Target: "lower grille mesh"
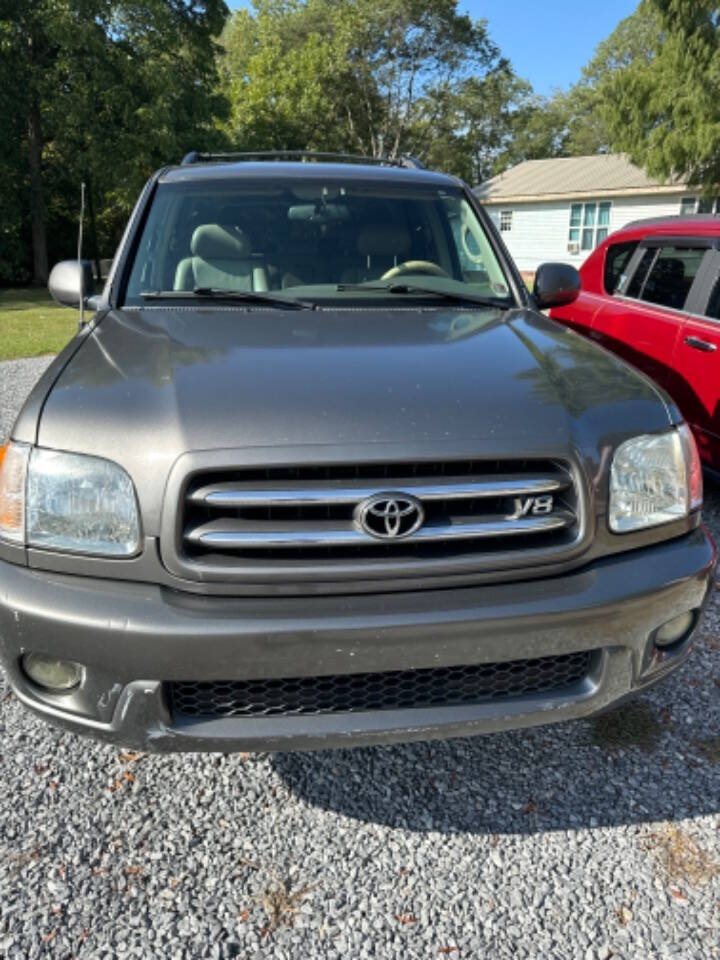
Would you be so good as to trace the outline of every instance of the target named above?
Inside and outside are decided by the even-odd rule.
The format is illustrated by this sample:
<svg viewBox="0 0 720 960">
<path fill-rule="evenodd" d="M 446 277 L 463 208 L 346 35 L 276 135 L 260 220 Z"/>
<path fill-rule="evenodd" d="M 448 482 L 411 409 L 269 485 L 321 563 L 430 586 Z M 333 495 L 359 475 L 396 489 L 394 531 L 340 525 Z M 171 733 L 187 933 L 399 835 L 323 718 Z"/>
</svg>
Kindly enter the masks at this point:
<svg viewBox="0 0 720 960">
<path fill-rule="evenodd" d="M 198 682 L 188 681 L 168 683 L 167 687 L 173 713 L 177 716 L 215 718 L 304 715 L 461 705 L 551 691 L 567 687 L 583 679 L 589 672 L 593 652 L 578 652 L 569 654 L 495 663 L 385 672 L 260 680 Z"/>
</svg>

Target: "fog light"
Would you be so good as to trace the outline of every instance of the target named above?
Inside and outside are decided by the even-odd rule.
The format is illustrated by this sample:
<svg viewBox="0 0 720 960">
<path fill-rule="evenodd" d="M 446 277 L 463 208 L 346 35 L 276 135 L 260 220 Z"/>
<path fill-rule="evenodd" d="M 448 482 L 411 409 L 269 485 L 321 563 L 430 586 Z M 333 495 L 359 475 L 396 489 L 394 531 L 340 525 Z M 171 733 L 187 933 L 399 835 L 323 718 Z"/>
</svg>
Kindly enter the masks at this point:
<svg viewBox="0 0 720 960">
<path fill-rule="evenodd" d="M 691 629 L 694 619 L 694 612 L 690 611 L 668 621 L 659 628 L 655 635 L 655 644 L 659 647 L 666 647 L 671 645 L 681 639 Z"/>
<path fill-rule="evenodd" d="M 27 676 L 36 684 L 52 692 L 66 692 L 78 686 L 82 677 L 82 668 L 80 664 L 70 661 L 59 660 L 37 653 L 28 653 L 22 657 L 22 667 Z"/>
</svg>

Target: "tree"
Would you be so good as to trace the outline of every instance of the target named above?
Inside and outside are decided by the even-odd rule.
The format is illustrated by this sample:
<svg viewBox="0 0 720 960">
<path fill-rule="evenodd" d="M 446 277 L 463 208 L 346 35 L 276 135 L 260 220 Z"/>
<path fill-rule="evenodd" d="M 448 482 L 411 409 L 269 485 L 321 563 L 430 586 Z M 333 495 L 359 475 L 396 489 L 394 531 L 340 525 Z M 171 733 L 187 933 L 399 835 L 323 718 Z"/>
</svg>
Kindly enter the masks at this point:
<svg viewBox="0 0 720 960">
<path fill-rule="evenodd" d="M 448 152 L 463 170 L 467 165 L 466 150 L 461 157 L 452 145 L 468 135 L 461 126 L 468 121 L 464 105 L 471 100 L 470 80 L 478 86 L 488 77 L 512 72 L 488 37 L 485 24 L 458 13 L 455 0 L 269 0 L 256 0 L 253 12 L 242 10 L 235 14 L 223 35 L 225 89 L 233 107 L 227 135 L 239 146 L 251 148 L 351 150 L 375 156 L 411 153 L 427 158 L 437 155 L 442 139 L 448 142 Z"/>
<path fill-rule="evenodd" d="M 228 23 L 222 38 L 225 51 L 222 68 L 224 90 L 231 104 L 230 117 L 225 130 L 237 149 L 313 149 L 338 150 L 357 149 L 366 131 L 358 129 L 360 91 L 354 82 L 345 41 L 331 26 L 323 28 L 321 9 L 329 5 L 312 1 L 308 4 L 258 1 L 254 14 L 246 10 L 239 10 Z"/>
<path fill-rule="evenodd" d="M 224 100 L 217 90 L 216 43 L 228 12 L 223 0 L 68 0 L 62 4 L 51 0 L 0 0 L 0 68 L 10 84 L 2 93 L 3 114 L 12 117 L 18 131 L 18 150 L 6 149 L 0 157 L 13 171 L 3 190 L 12 209 L 19 213 L 14 241 L 21 242 L 28 224 L 32 238 L 34 282 L 43 284 L 48 276 L 48 233 L 53 254 L 56 243 L 66 249 L 78 201 L 80 180 L 87 180 L 98 211 L 100 243 L 111 251 L 141 184 L 153 169 L 189 148 L 219 139 L 215 119 L 224 116 Z"/>
<path fill-rule="evenodd" d="M 707 0 L 642 0 L 641 9 L 648 18 L 654 18 L 658 28 L 647 37 L 647 54 L 642 57 L 634 57 L 605 78 L 599 88 L 602 112 L 614 148 L 626 151 L 633 161 L 644 167 L 650 175 L 664 179 L 680 176 L 710 192 L 720 181 L 720 6 Z"/>
</svg>

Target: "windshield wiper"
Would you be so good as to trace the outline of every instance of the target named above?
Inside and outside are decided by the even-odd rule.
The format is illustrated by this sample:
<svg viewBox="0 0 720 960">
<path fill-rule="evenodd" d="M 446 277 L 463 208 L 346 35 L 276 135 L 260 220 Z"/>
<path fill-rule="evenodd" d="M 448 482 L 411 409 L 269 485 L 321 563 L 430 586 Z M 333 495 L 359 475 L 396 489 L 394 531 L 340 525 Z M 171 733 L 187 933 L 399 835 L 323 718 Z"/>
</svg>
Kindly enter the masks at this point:
<svg viewBox="0 0 720 960">
<path fill-rule="evenodd" d="M 224 300 L 234 300 L 251 303 L 264 303 L 287 307 L 293 309 L 315 309 L 315 304 L 313 302 L 297 298 L 287 297 L 267 292 L 238 290 L 209 287 L 196 287 L 191 291 L 174 290 L 170 291 L 142 291 L 141 296 L 145 299 L 184 299 L 196 297 Z"/>
<path fill-rule="evenodd" d="M 338 292 L 348 291 L 350 292 L 379 291 L 402 295 L 411 294 L 429 295 L 459 302 L 473 303 L 496 308 L 511 307 L 510 298 L 496 298 L 484 297 L 471 293 L 435 289 L 413 284 L 391 282 L 387 284 L 364 284 L 340 283 L 335 287 Z"/>
</svg>

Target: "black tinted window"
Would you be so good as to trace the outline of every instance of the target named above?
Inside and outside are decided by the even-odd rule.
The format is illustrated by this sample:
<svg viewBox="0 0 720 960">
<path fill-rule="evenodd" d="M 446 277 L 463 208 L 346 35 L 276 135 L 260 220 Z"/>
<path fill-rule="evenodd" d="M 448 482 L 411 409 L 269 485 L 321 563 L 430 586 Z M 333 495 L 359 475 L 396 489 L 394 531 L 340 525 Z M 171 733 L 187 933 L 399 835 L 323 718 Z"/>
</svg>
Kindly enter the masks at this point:
<svg viewBox="0 0 720 960">
<path fill-rule="evenodd" d="M 624 273 L 637 246 L 637 242 L 614 244 L 607 249 L 604 273 L 604 285 L 606 293 L 613 294 L 617 290 Z"/>
<path fill-rule="evenodd" d="M 639 296 L 650 267 L 654 261 L 657 251 L 654 247 L 646 249 L 625 293 L 626 296 L 636 298 Z"/>
<path fill-rule="evenodd" d="M 706 248 L 676 247 L 661 247 L 648 275 L 640 295 L 643 300 L 660 305 L 681 310 L 685 305 L 692 284 L 706 252 Z"/>
<path fill-rule="evenodd" d="M 716 320 L 720 320 L 720 276 L 715 282 L 705 313 L 708 317 Z"/>
</svg>

